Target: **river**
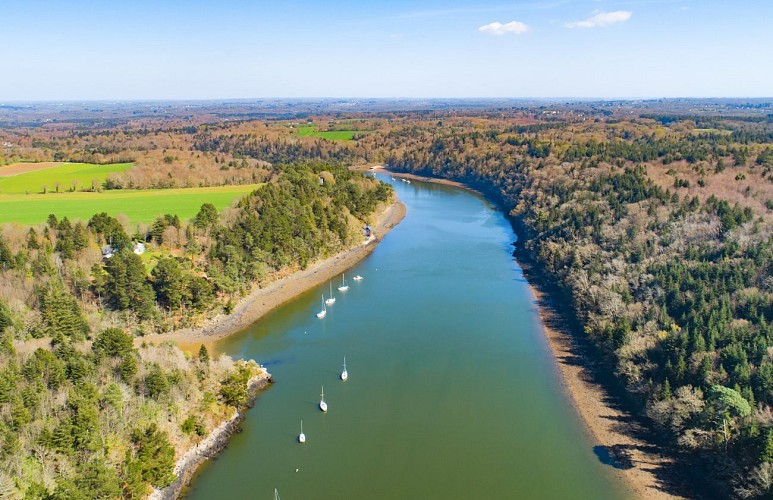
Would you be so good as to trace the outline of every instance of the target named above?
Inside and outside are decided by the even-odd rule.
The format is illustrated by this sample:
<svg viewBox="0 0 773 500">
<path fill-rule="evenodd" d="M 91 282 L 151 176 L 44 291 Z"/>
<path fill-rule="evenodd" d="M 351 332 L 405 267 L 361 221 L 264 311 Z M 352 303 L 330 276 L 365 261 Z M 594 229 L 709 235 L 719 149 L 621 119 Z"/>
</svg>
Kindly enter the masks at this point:
<svg viewBox="0 0 773 500">
<path fill-rule="evenodd" d="M 227 448 L 197 475 L 187 499 L 272 499 L 276 487 L 283 499 L 589 499 L 622 498 L 620 487 L 593 453 L 593 446 L 564 393 L 528 286 L 512 256 L 514 233 L 504 215 L 480 197 L 459 188 L 419 182 L 405 183 L 380 177 L 393 184 L 407 208 L 407 216 L 366 259 L 346 274 L 365 276 L 344 293 L 334 290 L 337 300 L 323 320 L 316 319 L 322 293 L 328 294 L 328 285 L 313 290 L 272 312 L 247 330 L 221 341 L 215 349 L 239 358 L 252 358 L 267 366 L 277 382 L 259 398 Z M 324 415 L 317 407 L 322 384 L 330 410 Z M 347 361 L 349 381 L 339 380 L 344 355 Z M 297 442 L 301 418 L 307 442 L 302 445 Z"/>
</svg>

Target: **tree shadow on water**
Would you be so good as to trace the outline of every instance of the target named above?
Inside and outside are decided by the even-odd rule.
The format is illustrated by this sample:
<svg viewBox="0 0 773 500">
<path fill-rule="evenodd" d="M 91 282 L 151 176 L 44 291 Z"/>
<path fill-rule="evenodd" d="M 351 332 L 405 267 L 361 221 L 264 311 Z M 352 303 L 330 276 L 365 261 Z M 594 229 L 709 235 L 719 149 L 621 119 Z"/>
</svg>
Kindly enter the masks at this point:
<svg viewBox="0 0 773 500">
<path fill-rule="evenodd" d="M 610 430 L 619 434 L 624 442 L 608 445 L 597 444 L 592 450 L 601 463 L 619 471 L 638 469 L 651 475 L 654 480 L 653 488 L 667 495 L 690 498 L 715 498 L 723 496 L 726 492 L 707 476 L 705 468 L 694 457 L 680 452 L 672 441 L 654 428 L 644 413 L 641 401 L 627 391 L 622 381 L 615 377 L 615 367 L 599 348 L 593 344 L 583 330 L 581 323 L 572 313 L 571 300 L 545 273 L 537 272 L 532 262 L 519 260 L 525 277 L 538 291 L 535 303 L 540 309 L 543 324 L 561 336 L 563 344 L 555 358 L 559 365 L 580 367 L 577 376 L 585 383 L 598 389 L 598 403 L 610 408 L 613 414 L 601 416 L 610 421 Z"/>
<path fill-rule="evenodd" d="M 601 463 L 611 466 L 616 469 L 625 470 L 633 468 L 634 464 L 629 451 L 624 448 L 624 447 L 617 445 L 609 447 L 598 445 L 593 447 L 594 454 L 595 454 Z"/>
</svg>

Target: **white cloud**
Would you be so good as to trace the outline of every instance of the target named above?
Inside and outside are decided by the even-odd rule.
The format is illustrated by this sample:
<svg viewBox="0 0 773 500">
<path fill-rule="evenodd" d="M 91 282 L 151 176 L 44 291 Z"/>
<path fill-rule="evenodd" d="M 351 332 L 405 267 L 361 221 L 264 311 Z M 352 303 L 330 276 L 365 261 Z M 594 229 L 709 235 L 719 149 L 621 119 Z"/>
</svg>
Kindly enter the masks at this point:
<svg viewBox="0 0 773 500">
<path fill-rule="evenodd" d="M 610 25 L 624 22 L 628 20 L 632 17 L 632 12 L 626 11 L 616 11 L 612 12 L 599 12 L 585 20 L 565 23 L 566 28 L 586 28 L 605 27 Z"/>
<path fill-rule="evenodd" d="M 531 28 L 526 24 L 518 21 L 512 21 L 505 24 L 499 22 L 495 22 L 479 27 L 478 31 L 483 34 L 499 36 L 507 34 L 511 34 L 520 35 L 530 31 Z"/>
</svg>

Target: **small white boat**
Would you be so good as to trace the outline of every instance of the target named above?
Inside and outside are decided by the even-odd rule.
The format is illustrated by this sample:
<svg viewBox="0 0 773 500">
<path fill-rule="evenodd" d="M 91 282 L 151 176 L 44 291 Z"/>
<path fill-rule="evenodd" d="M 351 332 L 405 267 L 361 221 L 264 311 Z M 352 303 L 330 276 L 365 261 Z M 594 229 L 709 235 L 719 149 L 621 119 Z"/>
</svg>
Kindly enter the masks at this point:
<svg viewBox="0 0 773 500">
<path fill-rule="evenodd" d="M 321 319 L 325 317 L 326 315 L 326 307 L 324 297 L 324 295 L 322 295 L 322 310 L 316 314 L 317 318 Z"/>
<path fill-rule="evenodd" d="M 354 278 L 353 276 L 353 280 L 358 281 L 360 281 L 364 279 L 362 276 L 358 275 L 357 274 Z"/>
<path fill-rule="evenodd" d="M 327 412 L 328 408 L 327 404 L 324 400 L 324 387 L 322 387 L 321 398 L 319 405 L 321 411 L 326 412 Z"/>
<path fill-rule="evenodd" d="M 305 443 L 306 439 L 306 437 L 303 431 L 302 420 L 301 421 L 301 431 L 298 437 L 298 439 L 299 443 Z"/>
<path fill-rule="evenodd" d="M 278 493 L 278 489 L 275 488 L 275 499 L 273 500 L 280 500 L 280 497 Z"/>
<path fill-rule="evenodd" d="M 338 287 L 338 290 L 344 292 L 342 291 L 346 291 L 349 289 L 349 285 L 346 282 L 345 278 L 345 274 L 343 274 L 342 277 L 342 285 Z"/>
<path fill-rule="evenodd" d="M 337 298 L 333 297 L 332 286 L 332 281 L 330 284 L 330 294 L 329 298 L 325 300 L 325 304 L 329 306 L 329 305 L 333 305 L 336 301 L 336 299 Z"/>
<path fill-rule="evenodd" d="M 412 183 L 411 182 L 411 181 L 407 179 L 404 181 L 408 184 Z"/>
<path fill-rule="evenodd" d="M 343 366 L 343 370 L 340 377 L 342 381 L 346 381 L 348 378 L 348 374 L 346 366 L 346 361 L 344 356 Z"/>
<path fill-rule="evenodd" d="M 392 181 L 396 180 L 395 177 L 391 177 L 391 180 L 394 180 Z"/>
</svg>

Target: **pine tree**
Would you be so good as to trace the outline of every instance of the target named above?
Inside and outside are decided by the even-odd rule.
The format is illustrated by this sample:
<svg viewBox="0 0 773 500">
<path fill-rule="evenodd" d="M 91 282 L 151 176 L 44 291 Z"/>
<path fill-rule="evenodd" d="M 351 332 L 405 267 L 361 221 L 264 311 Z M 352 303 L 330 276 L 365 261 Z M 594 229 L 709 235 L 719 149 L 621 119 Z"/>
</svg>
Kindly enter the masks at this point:
<svg viewBox="0 0 773 500">
<path fill-rule="evenodd" d="M 203 343 L 200 347 L 198 354 L 198 358 L 201 363 L 208 365 L 210 361 L 210 357 L 208 351 L 208 350 L 204 344 Z"/>
<path fill-rule="evenodd" d="M 166 433 L 159 431 L 155 424 L 151 425 L 143 431 L 137 429 L 133 432 L 132 439 L 135 449 L 135 457 L 127 460 L 130 468 L 137 467 L 143 480 L 150 483 L 154 486 L 161 488 L 170 484 L 175 478 L 173 473 L 174 461 L 174 450 L 168 440 Z"/>
<path fill-rule="evenodd" d="M 77 341 L 85 338 L 89 330 L 87 321 L 83 315 L 75 298 L 68 292 L 60 281 L 52 280 L 46 285 L 38 289 L 37 296 L 42 317 L 46 332 L 51 337 L 65 336 Z"/>
<path fill-rule="evenodd" d="M 148 282 L 145 268 L 140 257 L 129 250 L 122 250 L 109 259 L 105 267 L 107 278 L 106 289 L 111 306 L 119 310 L 134 310 L 141 319 L 148 319 L 153 316 L 154 298 L 152 287 Z"/>
</svg>

